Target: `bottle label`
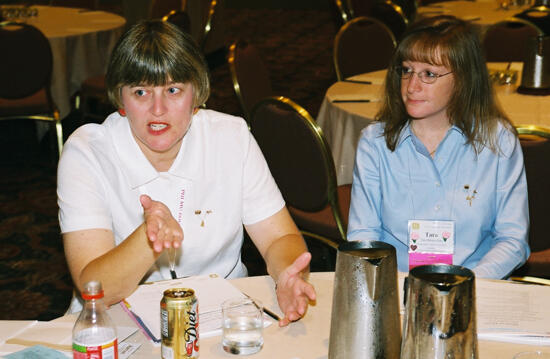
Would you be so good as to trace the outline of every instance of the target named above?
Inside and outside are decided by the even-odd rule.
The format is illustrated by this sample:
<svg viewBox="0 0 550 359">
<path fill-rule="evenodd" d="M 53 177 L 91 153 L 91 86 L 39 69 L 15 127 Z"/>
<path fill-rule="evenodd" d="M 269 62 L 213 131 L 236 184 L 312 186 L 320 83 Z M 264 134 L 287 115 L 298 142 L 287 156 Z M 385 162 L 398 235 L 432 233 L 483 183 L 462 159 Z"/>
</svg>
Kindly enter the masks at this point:
<svg viewBox="0 0 550 359">
<path fill-rule="evenodd" d="M 95 345 L 81 345 L 75 342 L 73 344 L 73 359 L 118 359 L 118 350 L 117 339 L 115 338 L 114 340 L 103 344 Z"/>
</svg>

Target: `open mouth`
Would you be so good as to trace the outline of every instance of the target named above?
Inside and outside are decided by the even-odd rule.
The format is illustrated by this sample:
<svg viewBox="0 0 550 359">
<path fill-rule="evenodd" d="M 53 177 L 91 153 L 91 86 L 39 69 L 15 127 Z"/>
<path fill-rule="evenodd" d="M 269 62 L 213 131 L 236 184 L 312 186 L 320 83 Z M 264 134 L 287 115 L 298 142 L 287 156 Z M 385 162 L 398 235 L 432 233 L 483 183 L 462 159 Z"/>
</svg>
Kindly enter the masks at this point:
<svg viewBox="0 0 550 359">
<path fill-rule="evenodd" d="M 152 123 L 148 126 L 154 131 L 161 131 L 168 127 L 168 125 L 167 124 L 153 123 Z"/>
</svg>

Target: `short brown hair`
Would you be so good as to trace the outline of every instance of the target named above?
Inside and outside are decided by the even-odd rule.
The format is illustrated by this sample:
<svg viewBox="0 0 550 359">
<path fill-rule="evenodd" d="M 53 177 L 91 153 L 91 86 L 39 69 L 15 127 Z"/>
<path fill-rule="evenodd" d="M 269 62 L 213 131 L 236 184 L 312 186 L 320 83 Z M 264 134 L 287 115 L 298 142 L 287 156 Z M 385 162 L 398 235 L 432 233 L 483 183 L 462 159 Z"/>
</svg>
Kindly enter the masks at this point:
<svg viewBox="0 0 550 359">
<path fill-rule="evenodd" d="M 200 50 L 190 35 L 181 31 L 176 25 L 160 20 L 151 20 L 138 23 L 132 27 L 120 38 L 111 55 L 106 76 L 107 91 L 110 101 L 118 108 L 122 108 L 121 93 L 122 87 L 142 85 L 163 86 L 170 81 L 181 83 L 192 83 L 194 99 L 194 106 L 197 107 L 205 103 L 210 93 L 210 87 L 208 67 Z"/>
<path fill-rule="evenodd" d="M 470 23 L 448 15 L 442 15 L 425 19 L 416 23 L 405 33 L 396 49 L 387 72 L 385 88 L 385 99 L 376 119 L 385 123 L 384 135 L 389 149 L 394 151 L 402 130 L 408 122 L 409 118 L 401 94 L 401 78 L 400 71 L 403 61 L 418 61 L 448 67 L 454 76 L 454 87 L 447 111 L 450 122 L 461 130 L 467 139 L 467 143 L 472 145 L 478 154 L 485 145 L 495 152 L 499 149 L 496 140 L 496 129 L 499 122 L 513 131 L 513 127 L 496 102 L 480 43 L 479 31 Z"/>
</svg>

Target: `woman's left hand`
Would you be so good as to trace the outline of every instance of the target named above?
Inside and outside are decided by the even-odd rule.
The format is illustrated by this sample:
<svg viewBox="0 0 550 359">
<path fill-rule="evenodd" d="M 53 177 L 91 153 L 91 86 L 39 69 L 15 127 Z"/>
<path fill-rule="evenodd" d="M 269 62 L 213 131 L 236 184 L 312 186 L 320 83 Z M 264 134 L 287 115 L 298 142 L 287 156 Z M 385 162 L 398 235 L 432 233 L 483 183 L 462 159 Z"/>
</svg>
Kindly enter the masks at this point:
<svg viewBox="0 0 550 359">
<path fill-rule="evenodd" d="M 291 322 L 300 319 L 306 312 L 309 301 L 314 301 L 316 298 L 315 288 L 302 277 L 307 272 L 311 256 L 310 252 L 305 252 L 300 255 L 292 264 L 282 272 L 278 278 L 276 292 L 279 305 L 284 314 L 284 318 L 279 322 L 279 326 L 286 326 Z"/>
</svg>

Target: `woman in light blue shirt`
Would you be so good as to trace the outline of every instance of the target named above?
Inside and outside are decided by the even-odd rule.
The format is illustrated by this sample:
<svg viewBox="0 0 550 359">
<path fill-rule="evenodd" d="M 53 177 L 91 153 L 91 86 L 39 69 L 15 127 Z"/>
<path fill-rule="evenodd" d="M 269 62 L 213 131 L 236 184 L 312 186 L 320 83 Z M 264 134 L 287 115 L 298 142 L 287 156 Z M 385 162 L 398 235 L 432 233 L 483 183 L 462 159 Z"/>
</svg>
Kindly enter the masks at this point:
<svg viewBox="0 0 550 359">
<path fill-rule="evenodd" d="M 470 24 L 451 16 L 438 16 L 416 23 L 402 38 L 391 61 L 386 78 L 385 99 L 374 123 L 363 130 L 358 146 L 354 171 L 348 234 L 348 240 L 381 240 L 396 246 L 399 271 L 407 271 L 416 264 L 444 262 L 469 267 L 480 278 L 505 278 L 516 268 L 525 262 L 529 255 L 527 186 L 521 149 L 515 128 L 496 103 L 476 29 Z"/>
</svg>

